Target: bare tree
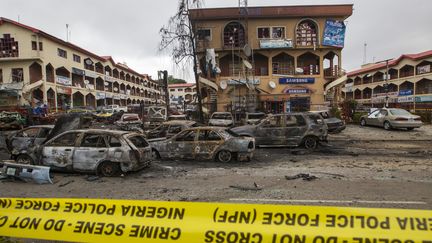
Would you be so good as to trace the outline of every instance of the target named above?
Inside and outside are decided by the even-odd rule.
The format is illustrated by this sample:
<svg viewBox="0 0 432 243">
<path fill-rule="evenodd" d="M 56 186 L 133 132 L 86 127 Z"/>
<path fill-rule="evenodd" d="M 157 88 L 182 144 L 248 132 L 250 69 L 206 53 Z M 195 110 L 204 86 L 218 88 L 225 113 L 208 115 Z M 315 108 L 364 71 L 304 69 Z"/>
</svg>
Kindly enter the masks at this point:
<svg viewBox="0 0 432 243">
<path fill-rule="evenodd" d="M 204 121 L 202 109 L 202 105 L 198 71 L 198 66 L 196 52 L 196 45 L 195 35 L 189 15 L 189 9 L 194 8 L 200 8 L 203 0 L 179 0 L 179 6 L 176 13 L 169 19 L 168 24 L 160 29 L 160 34 L 162 38 L 159 47 L 159 51 L 171 51 L 171 55 L 174 61 L 177 65 L 193 62 L 193 69 L 197 91 L 198 107 L 199 119 L 202 124 Z"/>
</svg>

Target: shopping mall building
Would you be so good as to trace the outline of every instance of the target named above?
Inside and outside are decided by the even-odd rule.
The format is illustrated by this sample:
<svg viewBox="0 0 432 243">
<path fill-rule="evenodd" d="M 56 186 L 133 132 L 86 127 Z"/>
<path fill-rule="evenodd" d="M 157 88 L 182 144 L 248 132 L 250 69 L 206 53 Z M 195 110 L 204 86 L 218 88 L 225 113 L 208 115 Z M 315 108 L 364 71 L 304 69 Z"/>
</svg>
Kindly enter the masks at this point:
<svg viewBox="0 0 432 243">
<path fill-rule="evenodd" d="M 130 68 L 125 64 L 116 63 L 111 56 L 99 56 L 91 52 L 32 27 L 4 18 L 0 18 L 0 109 L 25 105 L 32 105 L 47 104 L 50 110 L 59 110 L 68 107 L 84 106 L 93 107 L 115 104 L 121 105 L 147 103 L 164 103 L 164 98 L 159 83 L 147 75 L 138 73 Z"/>
<path fill-rule="evenodd" d="M 203 98 L 204 106 L 211 111 L 226 111 L 239 112 L 260 110 L 265 112 L 278 113 L 293 111 L 316 110 L 329 105 L 324 98 L 324 85 L 336 79 L 342 75 L 341 63 L 342 59 L 341 53 L 344 46 L 345 28 L 344 20 L 352 14 L 353 4 L 341 5 L 278 6 L 266 7 L 210 8 L 190 10 L 190 17 L 196 34 L 200 78 L 200 92 Z"/>
</svg>

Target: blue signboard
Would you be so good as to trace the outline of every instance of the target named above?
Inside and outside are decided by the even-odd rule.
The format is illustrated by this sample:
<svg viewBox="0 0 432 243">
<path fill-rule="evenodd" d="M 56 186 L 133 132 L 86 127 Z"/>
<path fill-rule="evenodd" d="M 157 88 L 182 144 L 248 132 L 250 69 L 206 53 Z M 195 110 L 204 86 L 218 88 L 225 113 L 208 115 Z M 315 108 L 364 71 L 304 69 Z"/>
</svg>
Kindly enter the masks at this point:
<svg viewBox="0 0 432 243">
<path fill-rule="evenodd" d="M 399 92 L 399 96 L 405 96 L 412 95 L 413 94 L 413 90 L 409 89 L 410 90 L 400 90 Z"/>
<path fill-rule="evenodd" d="M 285 93 L 290 94 L 306 94 L 310 91 L 307 89 L 287 89 L 286 88 Z"/>
<path fill-rule="evenodd" d="M 324 35 L 322 45 L 329 46 L 344 48 L 344 41 L 346 28 L 344 23 L 343 21 L 331 20 L 326 20 L 325 28 L 324 31 Z"/>
<path fill-rule="evenodd" d="M 315 82 L 315 78 L 295 78 L 287 77 L 285 78 L 279 78 L 279 84 L 313 84 Z"/>
</svg>

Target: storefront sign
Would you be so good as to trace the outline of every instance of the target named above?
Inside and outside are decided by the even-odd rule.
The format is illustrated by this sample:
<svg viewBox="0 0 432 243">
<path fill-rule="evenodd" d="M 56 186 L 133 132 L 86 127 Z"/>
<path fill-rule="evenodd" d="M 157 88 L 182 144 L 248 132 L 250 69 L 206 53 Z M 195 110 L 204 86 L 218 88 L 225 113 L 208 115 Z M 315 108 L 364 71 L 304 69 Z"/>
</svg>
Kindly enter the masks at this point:
<svg viewBox="0 0 432 243">
<path fill-rule="evenodd" d="M 398 96 L 399 93 L 397 92 L 390 92 L 386 93 L 377 93 L 372 95 L 372 97 L 383 97 L 387 96 L 392 97 Z"/>
<path fill-rule="evenodd" d="M 309 90 L 307 89 L 286 89 L 285 88 L 284 93 L 291 94 L 305 94 L 309 93 Z"/>
<path fill-rule="evenodd" d="M 93 84 L 86 84 L 86 88 L 89 89 L 90 89 L 94 90 L 95 88 Z"/>
<path fill-rule="evenodd" d="M 322 45 L 329 46 L 344 48 L 345 28 L 346 30 L 345 25 L 343 21 L 331 20 L 326 20 Z"/>
<path fill-rule="evenodd" d="M 256 85 L 260 84 L 260 79 L 250 80 L 241 79 L 239 80 L 227 80 L 227 84 L 230 85 L 245 85 L 246 83 L 254 85 Z"/>
<path fill-rule="evenodd" d="M 113 94 L 109 93 L 106 93 L 105 96 L 107 98 L 113 98 Z"/>
<path fill-rule="evenodd" d="M 426 66 L 421 66 L 417 67 L 417 72 L 418 74 L 422 74 L 431 72 L 431 65 L 424 65 Z"/>
<path fill-rule="evenodd" d="M 397 101 L 399 103 L 407 103 L 412 102 L 414 101 L 414 97 L 399 97 Z"/>
<path fill-rule="evenodd" d="M 105 99 L 105 93 L 100 92 L 96 92 L 96 99 L 98 100 Z"/>
<path fill-rule="evenodd" d="M 70 95 L 72 94 L 72 89 L 70 88 L 57 86 L 59 87 L 56 88 L 57 92 L 58 93 Z"/>
<path fill-rule="evenodd" d="M 415 97 L 415 101 L 418 102 L 432 102 L 432 96 L 422 96 L 418 97 Z"/>
<path fill-rule="evenodd" d="M 93 78 L 96 78 L 100 76 L 96 73 L 92 71 L 85 71 L 85 76 Z"/>
<path fill-rule="evenodd" d="M 313 84 L 315 82 L 315 78 L 295 78 L 287 77 L 285 78 L 279 78 L 279 84 Z"/>
<path fill-rule="evenodd" d="M 56 83 L 68 86 L 71 86 L 72 84 L 71 79 L 68 77 L 61 76 L 57 76 Z"/>
<path fill-rule="evenodd" d="M 13 83 L 0 83 L 0 90 L 22 90 L 23 88 L 23 86 L 24 82 L 15 82 Z"/>
<path fill-rule="evenodd" d="M 114 78 L 109 76 L 105 75 L 105 81 L 109 82 L 113 82 L 116 80 Z"/>
<path fill-rule="evenodd" d="M 120 98 L 123 99 L 127 99 L 127 96 L 123 94 L 120 94 Z"/>
<path fill-rule="evenodd" d="M 262 39 L 264 40 L 260 40 L 260 48 L 268 49 L 285 48 L 292 48 L 293 46 L 293 41 L 290 39 Z"/>
<path fill-rule="evenodd" d="M 399 92 L 399 96 L 408 96 L 413 94 L 413 90 L 409 89 L 410 90 L 400 90 Z"/>
<path fill-rule="evenodd" d="M 76 68 L 73 67 L 72 69 L 72 73 L 82 76 L 85 76 L 85 71 L 80 69 Z"/>
<path fill-rule="evenodd" d="M 120 95 L 118 94 L 114 94 L 113 97 L 113 99 L 119 100 L 120 99 Z"/>
</svg>

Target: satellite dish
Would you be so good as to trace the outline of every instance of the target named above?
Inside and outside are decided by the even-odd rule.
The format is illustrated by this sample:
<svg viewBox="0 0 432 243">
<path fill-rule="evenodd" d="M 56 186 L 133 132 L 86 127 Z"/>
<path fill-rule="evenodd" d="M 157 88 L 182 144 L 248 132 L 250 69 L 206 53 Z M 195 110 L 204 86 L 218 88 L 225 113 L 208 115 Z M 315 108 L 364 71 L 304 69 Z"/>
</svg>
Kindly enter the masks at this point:
<svg viewBox="0 0 432 243">
<path fill-rule="evenodd" d="M 303 68 L 299 68 L 299 67 L 295 69 L 296 73 L 303 73 L 304 72 Z"/>
<path fill-rule="evenodd" d="M 215 70 L 216 73 L 219 74 L 221 73 L 221 69 L 218 67 L 216 67 Z"/>
<path fill-rule="evenodd" d="M 243 63 L 246 68 L 251 69 L 252 69 L 252 65 L 249 61 L 245 60 L 243 60 Z"/>
<path fill-rule="evenodd" d="M 107 86 L 110 84 L 108 82 L 104 82 L 104 85 Z"/>
<path fill-rule="evenodd" d="M 114 87 L 114 91 L 117 92 L 118 90 L 118 88 L 116 87 Z"/>
<path fill-rule="evenodd" d="M 88 80 L 84 80 L 85 85 L 86 84 L 89 84 L 91 82 Z"/>
<path fill-rule="evenodd" d="M 273 89 L 277 87 L 276 86 L 275 82 L 271 81 L 269 83 L 269 87 Z"/>
<path fill-rule="evenodd" d="M 222 90 L 225 90 L 227 87 L 227 82 L 224 80 L 222 80 L 219 85 Z"/>
<path fill-rule="evenodd" d="M 94 62 L 90 59 L 86 59 L 85 62 L 87 65 L 92 65 L 93 63 Z"/>
<path fill-rule="evenodd" d="M 247 44 L 246 44 L 243 49 L 244 54 L 248 57 L 250 57 L 252 53 L 252 51 L 251 47 Z"/>
</svg>

